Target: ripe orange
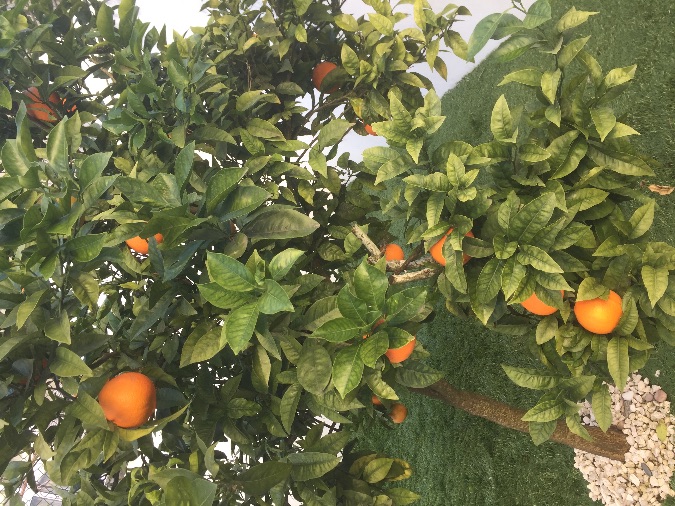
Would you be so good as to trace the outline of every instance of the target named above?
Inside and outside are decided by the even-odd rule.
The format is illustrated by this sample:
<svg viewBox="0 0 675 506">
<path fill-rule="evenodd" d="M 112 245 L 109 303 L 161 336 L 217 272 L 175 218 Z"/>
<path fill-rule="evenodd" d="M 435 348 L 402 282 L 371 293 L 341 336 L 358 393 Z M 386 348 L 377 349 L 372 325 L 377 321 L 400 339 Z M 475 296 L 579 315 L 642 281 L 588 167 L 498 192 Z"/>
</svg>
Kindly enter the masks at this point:
<svg viewBox="0 0 675 506">
<path fill-rule="evenodd" d="M 414 338 L 404 345 L 398 348 L 392 348 L 388 350 L 385 354 L 389 359 L 390 363 L 395 364 L 400 363 L 410 357 L 414 350 L 416 342 L 416 338 Z"/>
<path fill-rule="evenodd" d="M 455 229 L 451 228 L 444 236 L 431 247 L 429 251 L 433 259 L 442 266 L 446 266 L 446 260 L 442 253 L 443 246 L 447 238 L 452 232 Z M 467 254 L 463 254 L 463 264 L 465 264 L 469 261 L 471 257 Z M 474 236 L 471 230 L 464 236 L 473 237 Z"/>
<path fill-rule="evenodd" d="M 548 305 L 544 303 L 537 297 L 534 292 L 530 297 L 521 303 L 522 307 L 523 307 L 530 312 L 537 315 L 544 316 L 550 315 L 556 312 L 558 309 L 554 307 Z M 564 292 L 562 289 L 561 293 L 564 297 Z"/>
<path fill-rule="evenodd" d="M 373 129 L 371 125 L 369 124 L 365 124 L 364 128 L 365 130 L 369 135 L 376 136 L 378 135 Z"/>
<path fill-rule="evenodd" d="M 149 250 L 149 241 L 138 236 L 135 237 L 125 241 L 129 248 L 133 251 L 135 251 L 141 254 L 147 255 Z M 163 243 L 163 235 L 159 233 L 154 235 L 154 237 L 157 243 Z"/>
<path fill-rule="evenodd" d="M 29 87 L 23 94 L 33 102 L 26 102 L 27 115 L 34 120 L 50 123 L 55 123 L 58 118 L 54 109 L 49 105 L 44 103 L 37 88 L 35 87 Z M 60 99 L 56 92 L 52 92 L 47 100 L 53 104 L 58 104 Z"/>
<path fill-rule="evenodd" d="M 622 315 L 622 298 L 615 292 L 610 290 L 608 299 L 604 300 L 600 298 L 589 300 L 576 302 L 574 306 L 574 312 L 578 322 L 581 326 L 590 332 L 597 334 L 609 334 L 616 328 Z"/>
<path fill-rule="evenodd" d="M 405 258 L 404 252 L 400 246 L 392 243 L 393 244 L 387 244 L 385 248 L 385 258 L 387 261 L 391 261 L 404 260 Z"/>
<path fill-rule="evenodd" d="M 373 394 L 371 399 L 373 405 L 380 406 L 383 404 L 381 400 L 374 394 Z"/>
<path fill-rule="evenodd" d="M 390 411 L 389 416 L 394 423 L 399 424 L 403 422 L 407 418 L 408 410 L 406 406 L 399 402 L 393 404 Z"/>
<path fill-rule="evenodd" d="M 144 424 L 152 417 L 156 408 L 156 390 L 153 381 L 143 374 L 135 372 L 125 372 L 111 379 L 104 385 L 99 394 L 98 401 L 104 412 L 106 419 L 123 428 L 133 428 Z"/>
<path fill-rule="evenodd" d="M 328 90 L 322 89 L 322 84 L 325 77 L 331 72 L 337 68 L 337 65 L 331 62 L 321 62 L 313 69 L 312 76 L 312 81 L 316 89 L 325 93 L 330 94 L 336 92 L 338 89 L 337 85 Z"/>
</svg>

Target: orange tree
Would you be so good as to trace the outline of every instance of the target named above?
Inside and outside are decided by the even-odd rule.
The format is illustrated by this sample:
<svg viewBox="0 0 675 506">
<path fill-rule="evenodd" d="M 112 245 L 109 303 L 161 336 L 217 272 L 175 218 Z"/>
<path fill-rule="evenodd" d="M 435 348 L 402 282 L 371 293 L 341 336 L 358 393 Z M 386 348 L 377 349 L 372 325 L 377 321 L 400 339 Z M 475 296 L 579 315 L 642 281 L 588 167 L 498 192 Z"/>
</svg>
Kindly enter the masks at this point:
<svg viewBox="0 0 675 506">
<path fill-rule="evenodd" d="M 453 390 L 423 360 L 426 354 L 415 334 L 436 308 L 476 317 L 486 325 L 528 341 L 543 370 L 504 369 L 517 384 L 545 391 L 539 403 L 514 422 L 512 412 L 496 409 L 491 418 L 515 428 L 526 422 L 537 444 L 560 431 L 556 421 L 563 417 L 576 445 L 589 436 L 577 417 L 577 401 L 590 396 L 603 431 L 612 423 L 606 380 L 622 386 L 628 373 L 645 363 L 653 342 L 675 330 L 675 294 L 668 283 L 674 256 L 669 245 L 647 241 L 655 204 L 636 189 L 639 178 L 652 174 L 653 161 L 634 152 L 625 138 L 636 133 L 615 117 L 610 103 L 632 80 L 634 66 L 604 72 L 572 30 L 593 14 L 571 10 L 547 32 L 550 10 L 547 0 L 537 0 L 521 20 L 507 12 L 483 19 L 467 43 L 451 28 L 455 18 L 469 12 L 452 4 L 436 15 L 424 0 L 413 1 L 414 28 L 395 27 L 405 16 L 385 1 L 366 1 L 371 12 L 359 18 L 342 12 L 340 2 L 210 0 L 208 25 L 167 43 L 166 34 L 139 20 L 133 1 L 123 0 L 116 10 L 97 0 L 19 0 L 0 15 L 0 249 L 0 466 L 8 496 L 23 482 L 35 486 L 31 464 L 11 460 L 22 453 L 39 458 L 70 504 L 286 504 L 290 495 L 308 504 L 409 504 L 418 496 L 395 483 L 411 474 L 407 462 L 376 452 L 354 452 L 351 428 L 373 416 L 391 424 L 381 409 L 401 412 L 396 391 L 410 387 L 471 410 L 471 399 Z M 430 82 L 410 68 L 419 62 L 447 74 L 439 53 L 441 39 L 457 55 L 470 61 L 489 39 L 512 36 L 498 51 L 508 60 L 534 48 L 551 54 L 549 69 L 522 69 L 503 81 L 532 87 L 537 106 L 513 109 L 501 97 L 492 114 L 493 141 L 478 146 L 449 141 L 432 150 L 428 139 L 444 121 Z M 621 299 L 621 321 L 607 334 L 594 334 L 577 324 L 573 302 L 607 298 L 611 288 Z M 368 124 L 389 146 L 367 149 L 360 164 L 337 150 L 350 129 L 365 136 Z M 409 259 L 386 262 L 374 241 L 391 242 L 391 222 L 403 220 Z M 144 421 L 156 401 L 156 416 L 139 427 L 122 428 L 107 420 L 98 394 L 107 383 L 104 405 L 127 406 L 126 419 Z M 155 384 L 112 388 L 108 380 L 128 370 L 141 373 Z M 533 295 L 556 312 L 544 317 L 530 315 L 517 305 Z M 416 342 L 411 357 L 393 365 L 386 353 Z M 27 106 L 46 103 L 58 121 L 27 115 Z M 335 63 L 314 90 L 313 69 L 323 61 Z M 442 238 L 443 268 L 425 252 Z M 126 388 L 144 393 L 136 404 Z M 632 213 L 623 202 L 643 201 Z M 384 403 L 375 409 L 373 394 Z"/>
</svg>

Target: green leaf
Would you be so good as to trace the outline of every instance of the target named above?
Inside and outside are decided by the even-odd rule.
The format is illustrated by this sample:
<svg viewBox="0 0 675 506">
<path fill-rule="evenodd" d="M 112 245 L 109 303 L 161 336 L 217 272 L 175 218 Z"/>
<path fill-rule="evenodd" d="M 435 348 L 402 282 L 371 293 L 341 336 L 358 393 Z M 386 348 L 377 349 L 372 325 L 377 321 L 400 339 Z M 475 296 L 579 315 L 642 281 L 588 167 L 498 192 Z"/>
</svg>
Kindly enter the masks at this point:
<svg viewBox="0 0 675 506">
<path fill-rule="evenodd" d="M 330 381 L 332 373 L 332 363 L 330 353 L 322 346 L 309 344 L 304 347 L 297 364 L 297 375 L 299 384 L 307 391 L 316 395 L 323 395 L 326 388 Z"/>
<path fill-rule="evenodd" d="M 209 360 L 221 351 L 226 346 L 227 342 L 221 328 L 219 327 L 210 328 L 205 325 L 198 325 L 190 334 L 184 344 L 181 354 L 179 367 L 183 368 L 191 364 Z"/>
<path fill-rule="evenodd" d="M 529 410 L 525 414 L 521 419 L 524 421 L 535 422 L 548 422 L 556 420 L 565 413 L 565 403 L 558 399 L 541 402 Z"/>
<path fill-rule="evenodd" d="M 362 478 L 368 483 L 377 483 L 385 479 L 390 471 L 395 460 L 391 458 L 375 458 L 369 462 L 364 468 Z"/>
<path fill-rule="evenodd" d="M 343 342 L 358 336 L 359 336 L 363 326 L 347 318 L 336 318 L 325 322 L 313 332 L 312 337 L 325 339 L 330 342 Z"/>
<path fill-rule="evenodd" d="M 557 375 L 548 372 L 543 372 L 536 369 L 518 368 L 502 364 L 503 369 L 511 381 L 521 387 L 537 390 L 545 390 L 553 388 L 559 384 L 561 378 Z"/>
<path fill-rule="evenodd" d="M 101 405 L 86 392 L 80 389 L 77 397 L 74 402 L 68 405 L 65 410 L 66 414 L 74 417 L 82 421 L 84 427 L 89 429 L 98 428 L 108 431 L 109 427 Z"/>
<path fill-rule="evenodd" d="M 52 129 L 48 136 L 47 147 L 47 157 L 52 168 L 59 174 L 64 177 L 69 174 L 68 149 L 66 131 L 66 121 L 61 121 L 57 126 Z"/>
<path fill-rule="evenodd" d="M 342 13 L 335 16 L 334 19 L 337 26 L 342 29 L 349 32 L 356 32 L 359 28 L 357 20 L 350 14 Z"/>
<path fill-rule="evenodd" d="M 628 376 L 630 372 L 628 346 L 628 340 L 623 337 L 614 337 L 609 342 L 607 348 L 607 362 L 609 371 L 616 386 L 621 391 L 623 391 Z"/>
<path fill-rule="evenodd" d="M 592 441 L 592 439 L 586 428 L 581 423 L 579 415 L 566 416 L 566 424 L 569 430 L 574 434 L 588 441 Z"/>
<path fill-rule="evenodd" d="M 374 368 L 377 361 L 380 357 L 386 353 L 390 345 L 387 332 L 379 331 L 365 339 L 361 345 L 360 356 L 365 365 L 369 367 Z"/>
<path fill-rule="evenodd" d="M 568 193 L 567 198 L 567 206 L 572 209 L 578 205 L 578 211 L 583 211 L 605 202 L 609 193 L 605 191 L 595 188 L 584 188 Z"/>
<path fill-rule="evenodd" d="M 607 136 L 614 128 L 616 124 L 616 118 L 611 108 L 607 107 L 596 107 L 590 109 L 591 117 L 600 137 L 600 141 L 604 141 Z"/>
<path fill-rule="evenodd" d="M 51 372 L 61 377 L 92 376 L 92 371 L 80 357 L 73 352 L 66 348 L 59 346 L 56 350 L 54 359 L 50 361 L 49 367 Z"/>
<path fill-rule="evenodd" d="M 549 152 L 545 149 L 535 144 L 531 143 L 527 143 L 519 146 L 519 154 L 521 159 L 526 162 L 532 163 L 536 163 L 547 159 L 551 156 Z"/>
<path fill-rule="evenodd" d="M 517 58 L 524 54 L 533 46 L 538 42 L 538 39 L 528 34 L 523 34 L 521 35 L 515 35 L 502 44 L 493 54 L 497 61 L 501 63 L 508 62 Z"/>
<path fill-rule="evenodd" d="M 443 378 L 444 374 L 422 362 L 416 361 L 405 361 L 402 367 L 396 368 L 396 380 L 401 384 L 410 388 L 424 388 L 433 384 L 439 381 Z"/>
<path fill-rule="evenodd" d="M 556 101 L 558 87 L 560 83 L 562 75 L 560 69 L 553 71 L 547 71 L 542 75 L 541 84 L 541 88 L 544 95 L 546 97 L 550 104 L 554 104 Z"/>
<path fill-rule="evenodd" d="M 557 420 L 553 420 L 546 422 L 529 422 L 529 432 L 534 444 L 538 446 L 539 445 L 549 440 L 550 436 L 554 433 L 557 426 Z"/>
<path fill-rule="evenodd" d="M 113 152 L 106 152 L 104 153 L 96 153 L 89 156 L 84 159 L 78 172 L 78 177 L 81 189 L 84 189 L 100 177 L 104 170 L 107 166 Z"/>
<path fill-rule="evenodd" d="M 636 239 L 640 237 L 650 230 L 654 220 L 655 204 L 654 200 L 650 200 L 634 212 L 629 221 L 631 228 L 629 239 Z"/>
<path fill-rule="evenodd" d="M 383 15 L 376 13 L 368 13 L 369 19 L 374 28 L 382 34 L 386 36 L 393 36 L 394 26 L 392 21 L 387 17 Z"/>
<path fill-rule="evenodd" d="M 295 417 L 302 392 L 302 386 L 296 383 L 291 385 L 286 391 L 283 396 L 279 407 L 280 415 L 280 419 L 284 428 L 288 434 L 292 434 L 292 425 Z"/>
<path fill-rule="evenodd" d="M 551 315 L 541 319 L 541 320 L 537 326 L 535 335 L 537 344 L 541 345 L 547 342 L 555 337 L 558 330 L 558 320 L 555 315 Z"/>
<path fill-rule="evenodd" d="M 538 0 L 532 4 L 528 10 L 523 22 L 524 26 L 529 29 L 535 28 L 551 19 L 551 8 L 549 0 Z"/>
<path fill-rule="evenodd" d="M 268 461 L 254 466 L 237 476 L 236 481 L 241 484 L 245 492 L 255 497 L 263 497 L 272 487 L 285 481 L 290 477 L 293 466 L 289 463 L 274 461 Z"/>
<path fill-rule="evenodd" d="M 333 145 L 340 141 L 343 137 L 354 124 L 342 119 L 336 119 L 331 121 L 321 129 L 317 138 L 317 149 L 321 150 L 325 148 Z"/>
<path fill-rule="evenodd" d="M 507 13 L 495 13 L 489 15 L 478 22 L 468 41 L 468 46 L 466 58 L 467 61 L 474 61 L 474 58 L 490 39 L 500 25 L 501 21 L 505 17 Z"/>
<path fill-rule="evenodd" d="M 488 302 L 497 296 L 501 288 L 501 279 L 504 263 L 504 261 L 496 258 L 492 258 L 485 264 L 480 273 L 477 280 L 476 285 L 478 300 L 482 302 Z"/>
<path fill-rule="evenodd" d="M 498 85 L 499 86 L 514 82 L 537 88 L 540 86 L 543 74 L 540 70 L 533 68 L 526 68 L 507 74 Z"/>
<path fill-rule="evenodd" d="M 210 279 L 217 283 L 227 290 L 241 292 L 251 291 L 256 287 L 255 280 L 250 271 L 242 264 L 236 260 L 224 254 L 218 253 L 208 252 L 207 257 L 206 264 Z"/>
<path fill-rule="evenodd" d="M 52 340 L 60 343 L 71 344 L 71 335 L 70 320 L 68 314 L 65 309 L 62 309 L 59 317 L 47 321 L 44 328 L 45 335 Z"/>
<path fill-rule="evenodd" d="M 88 262 L 98 257 L 102 250 L 107 238 L 107 234 L 91 234 L 74 238 L 66 242 L 65 249 L 70 255 L 70 258 L 76 262 Z"/>
<path fill-rule="evenodd" d="M 186 411 L 190 404 L 188 403 L 181 409 L 169 416 L 156 421 L 152 426 L 136 429 L 128 429 L 116 428 L 116 433 L 118 433 L 121 439 L 128 442 L 136 441 L 136 440 L 164 427 L 170 422 L 178 418 Z"/>
<path fill-rule="evenodd" d="M 308 236 L 319 228 L 319 223 L 306 215 L 293 209 L 285 209 L 275 207 L 257 216 L 243 227 L 242 230 L 250 239 L 289 239 Z"/>
<path fill-rule="evenodd" d="M 355 295 L 366 303 L 371 310 L 381 311 L 384 307 L 386 292 L 389 286 L 388 278 L 386 274 L 364 260 L 355 271 L 353 283 Z"/>
<path fill-rule="evenodd" d="M 364 326 L 370 323 L 370 312 L 366 303 L 354 295 L 353 295 L 349 286 L 344 286 L 340 291 L 337 298 L 338 307 L 342 316 L 353 321 L 362 326 Z"/>
<path fill-rule="evenodd" d="M 267 93 L 262 90 L 253 90 L 251 91 L 247 91 L 238 97 L 236 103 L 236 111 L 242 112 L 248 110 L 261 101 L 272 103 L 281 103 L 275 94 Z"/>
<path fill-rule="evenodd" d="M 577 302 L 596 299 L 597 298 L 602 298 L 606 299 L 609 295 L 609 289 L 598 281 L 598 280 L 592 277 L 586 277 L 580 284 L 577 290 L 576 299 Z"/>
<path fill-rule="evenodd" d="M 281 312 L 294 312 L 294 307 L 286 291 L 275 281 L 271 279 L 265 279 L 263 286 L 263 292 L 258 302 L 258 308 L 261 313 L 266 314 L 275 314 Z"/>
<path fill-rule="evenodd" d="M 652 309 L 665 293 L 668 287 L 669 281 L 669 271 L 667 267 L 654 267 L 650 265 L 642 265 L 641 272 L 642 280 L 648 295 L 652 307 Z"/>
<path fill-rule="evenodd" d="M 12 106 L 12 101 L 10 92 L 4 84 L 0 83 L 0 106 L 6 109 L 11 110 Z"/>
<path fill-rule="evenodd" d="M 349 74 L 356 77 L 359 73 L 360 65 L 360 61 L 358 56 L 356 52 L 347 44 L 343 44 L 341 51 L 341 57 L 342 65 Z"/>
<path fill-rule="evenodd" d="M 101 4 L 96 17 L 96 27 L 101 36 L 108 42 L 113 43 L 115 42 L 115 37 L 113 13 L 113 9 L 109 6 L 105 4 Z"/>
<path fill-rule="evenodd" d="M 168 68 L 168 74 L 169 78 L 174 86 L 179 92 L 184 89 L 188 86 L 190 79 L 187 70 L 179 63 L 175 60 L 172 59 L 169 63 Z"/>
<path fill-rule="evenodd" d="M 21 329 L 25 324 L 35 310 L 42 298 L 47 292 L 47 290 L 40 290 L 29 295 L 18 307 L 16 315 L 16 323 L 17 329 Z"/>
<path fill-rule="evenodd" d="M 563 273 L 564 271 L 550 255 L 536 246 L 523 244 L 519 246 L 520 250 L 517 256 L 519 262 L 524 265 L 530 265 L 540 271 L 552 273 Z"/>
<path fill-rule="evenodd" d="M 546 108 L 545 113 L 545 117 L 552 123 L 559 127 L 560 127 L 562 115 L 559 103 L 554 103 Z"/>
<path fill-rule="evenodd" d="M 239 353 L 246 348 L 253 334 L 259 315 L 257 304 L 251 303 L 234 310 L 229 315 L 223 327 L 223 331 L 226 341 L 232 348 L 235 355 Z"/>
<path fill-rule="evenodd" d="M 268 268 L 273 279 L 278 281 L 284 277 L 290 270 L 295 263 L 301 258 L 304 253 L 304 251 L 292 248 L 289 248 L 275 255 L 269 263 Z"/>
<path fill-rule="evenodd" d="M 251 294 L 227 290 L 217 283 L 213 282 L 209 283 L 196 285 L 201 295 L 208 302 L 221 309 L 232 309 L 252 300 Z"/>
<path fill-rule="evenodd" d="M 352 345 L 337 352 L 334 359 L 332 372 L 333 380 L 333 384 L 342 398 L 343 398 L 360 384 L 363 372 L 364 364 L 359 354 L 360 345 Z"/>
<path fill-rule="evenodd" d="M 632 176 L 653 176 L 654 172 L 650 166 L 642 159 L 636 156 L 627 153 L 617 152 L 612 150 L 606 146 L 593 145 L 588 148 L 588 156 L 599 166 L 604 166 L 617 173 Z"/>
<path fill-rule="evenodd" d="M 235 168 L 225 168 L 218 171 L 209 181 L 205 196 L 207 212 L 210 213 L 231 193 L 241 179 L 246 173 L 246 168 L 237 167 Z"/>
<path fill-rule="evenodd" d="M 332 454 L 316 452 L 302 452 L 288 455 L 285 459 L 293 465 L 291 476 L 293 480 L 300 482 L 319 478 L 335 468 L 340 463 L 340 459 Z"/>
<path fill-rule="evenodd" d="M 581 11 L 577 11 L 575 7 L 573 7 L 566 12 L 556 24 L 556 29 L 560 34 L 568 30 L 576 27 L 586 22 L 590 16 L 597 14 L 599 12 Z"/>
<path fill-rule="evenodd" d="M 592 401 L 592 408 L 596 421 L 603 432 L 606 432 L 610 426 L 613 420 L 612 411 L 612 400 L 607 384 L 602 384 L 598 389 L 593 392 Z"/>
<path fill-rule="evenodd" d="M 584 47 L 590 38 L 590 36 L 584 38 L 580 38 L 570 42 L 568 44 L 564 45 L 558 55 L 558 67 L 562 69 L 571 63 L 577 56 Z"/>
<path fill-rule="evenodd" d="M 504 142 L 515 142 L 517 133 L 517 131 L 514 133 L 513 121 L 511 115 L 505 96 L 501 94 L 494 107 L 492 113 L 490 127 L 493 134 L 496 140 Z"/>
<path fill-rule="evenodd" d="M 542 228 L 547 225 L 553 213 L 555 203 L 555 199 L 550 193 L 544 193 L 543 195 L 531 201 L 520 209 L 517 214 L 510 219 L 507 232 L 509 240 L 517 242 L 521 244 L 530 242 Z"/>
<path fill-rule="evenodd" d="M 387 298 L 385 308 L 386 320 L 389 325 L 394 325 L 406 322 L 418 314 L 422 309 L 426 301 L 427 293 L 424 287 L 413 287 L 401 291 Z"/>
<path fill-rule="evenodd" d="M 188 180 L 193 167 L 194 158 L 195 142 L 192 141 L 182 149 L 176 158 L 175 165 L 175 175 L 178 188 L 183 190 Z"/>
</svg>

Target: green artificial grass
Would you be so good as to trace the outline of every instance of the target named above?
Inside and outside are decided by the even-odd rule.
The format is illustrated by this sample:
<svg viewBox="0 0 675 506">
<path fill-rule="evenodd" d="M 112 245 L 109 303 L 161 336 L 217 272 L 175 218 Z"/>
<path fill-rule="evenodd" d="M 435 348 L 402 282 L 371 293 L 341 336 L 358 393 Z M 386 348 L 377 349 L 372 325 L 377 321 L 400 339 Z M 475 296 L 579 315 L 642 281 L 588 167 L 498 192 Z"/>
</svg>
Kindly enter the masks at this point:
<svg viewBox="0 0 675 506">
<path fill-rule="evenodd" d="M 549 442 L 536 448 L 528 435 L 509 430 L 417 394 L 408 394 L 403 399 L 410 412 L 408 420 L 396 429 L 386 430 L 382 424 L 374 423 L 361 434 L 361 447 L 381 449 L 389 455 L 407 459 L 414 468 L 413 478 L 399 484 L 422 494 L 419 506 L 582 506 L 596 504 L 588 498 L 585 480 L 573 467 L 573 449 Z M 675 40 L 675 11 L 671 0 L 601 2 L 590 0 L 554 1 L 554 20 L 574 5 L 578 10 L 602 11 L 576 32 L 576 36 L 592 35 L 587 48 L 598 60 L 604 71 L 637 63 L 638 69 L 632 86 L 616 103 L 618 113 L 625 114 L 624 121 L 643 134 L 634 140 L 637 147 L 663 164 L 656 176 L 647 180 L 647 184 L 675 185 L 675 52 L 672 45 Z M 500 367 L 501 363 L 537 367 L 536 363 L 518 339 L 488 331 L 476 322 L 458 319 L 448 314 L 440 314 L 418 337 L 431 354 L 430 363 L 445 373 L 447 380 L 457 387 L 481 393 L 524 409 L 534 405 L 538 393 L 517 387 L 508 380 Z M 540 55 L 528 55 L 503 65 L 490 57 L 443 98 L 443 113 L 447 118 L 436 138 L 439 143 L 448 140 L 463 140 L 476 145 L 489 139 L 490 113 L 497 98 L 504 92 L 511 107 L 525 104 L 533 99 L 527 87 L 515 84 L 497 87 L 504 75 L 516 69 L 539 65 L 544 61 Z M 675 352 L 664 345 L 655 354 L 643 372 L 675 399 Z M 653 238 L 675 244 L 671 226 L 675 212 L 674 195 L 656 196 L 659 207 L 655 221 Z M 663 371 L 660 379 L 653 376 L 656 369 Z M 664 504 L 675 505 L 675 500 L 670 499 Z"/>
</svg>

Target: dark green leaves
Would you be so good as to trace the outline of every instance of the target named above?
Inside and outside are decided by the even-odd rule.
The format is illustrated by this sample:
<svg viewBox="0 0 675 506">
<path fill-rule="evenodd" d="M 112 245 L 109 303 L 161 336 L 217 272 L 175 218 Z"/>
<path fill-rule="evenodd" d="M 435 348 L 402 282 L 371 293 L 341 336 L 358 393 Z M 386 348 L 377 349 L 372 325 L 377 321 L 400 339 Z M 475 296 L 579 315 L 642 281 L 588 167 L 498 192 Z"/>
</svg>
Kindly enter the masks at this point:
<svg viewBox="0 0 675 506">
<path fill-rule="evenodd" d="M 474 58 L 490 39 L 498 28 L 502 20 L 508 13 L 495 13 L 489 15 L 478 22 L 474 30 L 469 39 L 466 60 L 473 62 Z"/>
<path fill-rule="evenodd" d="M 620 391 L 623 390 L 630 371 L 629 363 L 628 340 L 623 337 L 614 337 L 609 342 L 607 346 L 607 363 L 610 373 L 615 384 Z"/>
<path fill-rule="evenodd" d="M 211 279 L 227 290 L 242 292 L 253 290 L 256 286 L 254 277 L 246 267 L 235 259 L 223 254 L 209 252 L 207 258 L 206 265 Z"/>
<path fill-rule="evenodd" d="M 521 387 L 539 390 L 547 390 L 557 386 L 561 379 L 558 375 L 548 372 L 543 372 L 539 370 L 533 369 L 518 368 L 502 364 L 503 369 L 511 381 Z"/>
<path fill-rule="evenodd" d="M 381 311 L 384 306 L 385 296 L 389 283 L 386 274 L 365 261 L 359 265 L 354 274 L 354 291 L 356 296 L 367 304 L 370 309 Z"/>
<path fill-rule="evenodd" d="M 310 344 L 304 347 L 297 365 L 297 377 L 300 384 L 306 390 L 317 395 L 322 395 L 329 383 L 332 375 L 332 366 L 331 357 L 328 351 L 322 346 Z"/>
<path fill-rule="evenodd" d="M 274 486 L 286 480 L 290 476 L 293 466 L 289 463 L 274 461 L 268 461 L 251 467 L 247 470 L 238 476 L 236 480 L 241 484 L 245 492 L 255 497 L 262 497 Z"/>
<path fill-rule="evenodd" d="M 360 356 L 359 351 L 360 347 L 357 345 L 352 345 L 337 352 L 334 358 L 332 376 L 335 387 L 339 393 L 343 398 L 350 392 L 356 388 L 360 383 L 364 368 L 364 364 Z"/>
<path fill-rule="evenodd" d="M 223 335 L 235 354 L 239 353 L 247 347 L 252 335 L 259 316 L 258 304 L 252 303 L 233 310 L 229 315 L 223 328 Z"/>
<path fill-rule="evenodd" d="M 274 208 L 259 215 L 246 225 L 242 230 L 247 236 L 253 239 L 289 239 L 299 237 L 304 237 L 314 232 L 320 226 L 317 222 L 306 215 L 292 209 Z"/>
</svg>

